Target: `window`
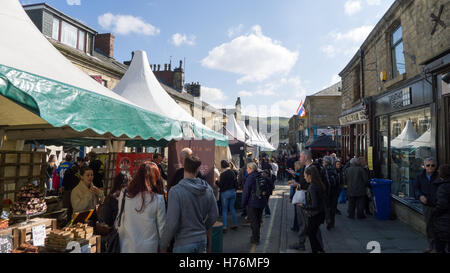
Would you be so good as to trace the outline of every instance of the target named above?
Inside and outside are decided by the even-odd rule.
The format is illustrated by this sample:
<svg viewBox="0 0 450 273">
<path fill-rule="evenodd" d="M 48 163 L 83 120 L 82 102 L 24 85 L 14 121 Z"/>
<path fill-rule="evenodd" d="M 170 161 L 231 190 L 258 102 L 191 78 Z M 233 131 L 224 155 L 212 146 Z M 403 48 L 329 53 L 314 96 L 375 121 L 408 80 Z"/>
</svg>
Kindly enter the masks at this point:
<svg viewBox="0 0 450 273">
<path fill-rule="evenodd" d="M 202 118 L 202 124 L 205 125 L 206 123 L 206 119 L 204 118 Z"/>
<path fill-rule="evenodd" d="M 78 49 L 84 52 L 85 50 L 85 43 L 86 33 L 83 31 L 79 30 L 78 45 Z"/>
<path fill-rule="evenodd" d="M 392 34 L 391 41 L 391 45 L 392 67 L 392 75 L 394 79 L 398 75 L 406 73 L 405 72 L 405 61 L 403 49 L 402 34 L 402 27 L 400 26 L 396 28 Z"/>
<path fill-rule="evenodd" d="M 78 37 L 77 30 L 78 32 L 77 28 L 63 21 L 62 24 L 61 38 L 61 42 L 74 48 L 77 48 L 77 39 Z"/>
<path fill-rule="evenodd" d="M 436 153 L 435 148 L 435 143 L 432 137 L 431 130 L 431 119 L 430 108 L 423 108 L 425 109 L 416 110 L 392 116 L 391 121 L 390 153 L 391 165 L 392 193 L 400 197 L 414 202 L 414 192 L 412 186 L 418 174 L 422 173 L 424 160 L 428 157 L 435 157 Z"/>
<path fill-rule="evenodd" d="M 54 39 L 59 41 L 59 33 L 60 25 L 60 21 L 59 19 L 54 17 L 53 20 L 52 37 Z"/>
<path fill-rule="evenodd" d="M 108 87 L 107 82 L 106 80 L 102 80 L 102 84 L 104 87 Z"/>
</svg>

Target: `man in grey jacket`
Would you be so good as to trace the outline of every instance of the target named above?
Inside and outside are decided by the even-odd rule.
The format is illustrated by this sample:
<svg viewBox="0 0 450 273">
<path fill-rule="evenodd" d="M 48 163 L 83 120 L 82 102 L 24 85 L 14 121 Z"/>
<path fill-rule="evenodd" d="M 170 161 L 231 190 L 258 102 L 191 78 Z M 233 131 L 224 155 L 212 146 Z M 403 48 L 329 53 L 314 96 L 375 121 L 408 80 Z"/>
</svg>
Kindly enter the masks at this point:
<svg viewBox="0 0 450 273">
<path fill-rule="evenodd" d="M 345 171 L 345 183 L 347 186 L 347 194 L 349 199 L 348 210 L 348 217 L 354 220 L 355 216 L 355 206 L 357 211 L 357 218 L 360 219 L 367 218 L 364 214 L 364 198 L 366 195 L 368 184 L 368 175 L 362 167 L 358 164 L 358 160 L 355 158 L 350 159 L 350 166 Z"/>
<path fill-rule="evenodd" d="M 168 207 L 166 223 L 166 230 L 162 236 L 160 248 L 164 251 L 168 248 L 170 241 L 175 238 L 173 253 L 206 253 L 207 241 L 207 233 L 212 227 L 216 221 L 219 215 L 216 200 L 212 189 L 207 182 L 197 177 L 201 163 L 200 159 L 196 156 L 191 155 L 185 158 L 184 165 L 184 178 L 176 185 L 171 188 L 168 197 Z"/>
</svg>

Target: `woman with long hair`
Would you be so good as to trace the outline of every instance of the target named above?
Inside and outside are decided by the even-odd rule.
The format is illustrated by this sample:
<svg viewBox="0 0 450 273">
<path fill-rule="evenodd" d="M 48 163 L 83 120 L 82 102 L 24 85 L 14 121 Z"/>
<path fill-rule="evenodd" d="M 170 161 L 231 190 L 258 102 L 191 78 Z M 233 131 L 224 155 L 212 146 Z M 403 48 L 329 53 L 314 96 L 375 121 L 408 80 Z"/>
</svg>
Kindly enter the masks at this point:
<svg viewBox="0 0 450 273">
<path fill-rule="evenodd" d="M 120 239 L 121 253 L 155 253 L 159 251 L 159 244 L 165 225 L 166 210 L 163 185 L 158 166 L 152 162 L 144 162 L 139 168 L 136 174 L 129 184 L 126 190 L 121 192 L 118 204 L 121 205 L 123 198 L 126 198 L 120 226 L 118 230 Z M 119 215 L 121 209 L 119 206 Z"/>
<path fill-rule="evenodd" d="M 306 168 L 304 172 L 305 179 L 309 186 L 305 196 L 306 200 L 306 205 L 299 204 L 303 209 L 308 218 L 306 231 L 311 245 L 312 253 L 323 253 L 324 251 L 321 243 L 319 239 L 319 229 L 320 225 L 324 223 L 325 217 L 326 188 L 321 179 L 320 173 L 315 166 L 311 166 Z"/>
</svg>

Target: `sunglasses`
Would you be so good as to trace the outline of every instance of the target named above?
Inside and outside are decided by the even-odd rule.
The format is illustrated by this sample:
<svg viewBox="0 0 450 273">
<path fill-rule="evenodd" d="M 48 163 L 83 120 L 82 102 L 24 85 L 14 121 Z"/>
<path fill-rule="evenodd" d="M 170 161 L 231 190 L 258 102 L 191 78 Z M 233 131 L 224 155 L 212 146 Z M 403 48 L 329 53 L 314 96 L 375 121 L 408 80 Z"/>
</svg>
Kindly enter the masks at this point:
<svg viewBox="0 0 450 273">
<path fill-rule="evenodd" d="M 433 164 L 427 164 L 426 167 L 431 167 L 429 166 L 434 167 L 436 166 Z"/>
</svg>

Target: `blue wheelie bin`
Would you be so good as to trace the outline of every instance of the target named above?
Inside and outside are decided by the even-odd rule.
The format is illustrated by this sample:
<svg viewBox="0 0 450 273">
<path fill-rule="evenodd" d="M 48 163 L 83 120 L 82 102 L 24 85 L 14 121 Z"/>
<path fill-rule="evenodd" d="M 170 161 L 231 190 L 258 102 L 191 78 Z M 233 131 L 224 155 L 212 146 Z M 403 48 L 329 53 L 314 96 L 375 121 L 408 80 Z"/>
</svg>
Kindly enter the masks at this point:
<svg viewBox="0 0 450 273">
<path fill-rule="evenodd" d="M 371 179 L 370 183 L 373 192 L 376 209 L 375 215 L 378 220 L 386 220 L 389 218 L 391 206 L 391 188 L 392 180 L 373 178 L 375 179 Z"/>
</svg>

